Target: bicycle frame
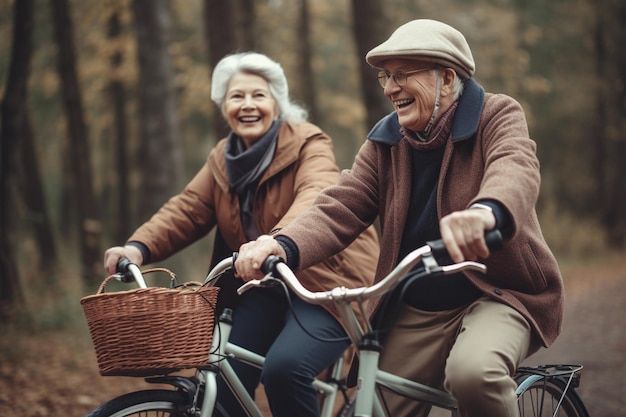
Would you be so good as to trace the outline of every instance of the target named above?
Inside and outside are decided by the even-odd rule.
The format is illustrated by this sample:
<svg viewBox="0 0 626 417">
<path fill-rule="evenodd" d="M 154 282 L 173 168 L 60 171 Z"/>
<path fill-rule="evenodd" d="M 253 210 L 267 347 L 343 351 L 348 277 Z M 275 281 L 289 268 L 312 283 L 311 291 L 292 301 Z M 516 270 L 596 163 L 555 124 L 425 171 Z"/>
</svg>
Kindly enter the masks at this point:
<svg viewBox="0 0 626 417">
<path fill-rule="evenodd" d="M 448 393 L 393 374 L 382 370 L 378 368 L 380 352 L 376 337 L 371 330 L 364 334 L 357 318 L 349 303 L 336 291 L 338 299 L 335 303 L 340 316 L 344 321 L 353 341 L 358 348 L 359 354 L 359 361 L 357 385 L 357 392 L 354 417 L 385 417 L 385 414 L 376 394 L 376 386 L 382 386 L 408 398 L 428 403 L 434 406 L 449 410 L 452 417 L 456 417 L 457 403 L 454 397 Z"/>
<path fill-rule="evenodd" d="M 356 400 L 354 417 L 385 417 L 384 412 L 376 394 L 376 386 L 382 386 L 411 399 L 424 402 L 434 406 L 450 410 L 453 417 L 458 413 L 456 399 L 447 392 L 424 385 L 378 369 L 380 351 L 372 327 L 368 320 L 361 324 L 350 303 L 356 301 L 360 310 L 364 312 L 364 301 L 387 292 L 418 263 L 424 263 L 426 273 L 436 273 L 449 274 L 464 269 L 472 269 L 484 272 L 486 269 L 484 265 L 474 262 L 465 262 L 449 266 L 439 266 L 433 256 L 430 247 L 426 246 L 415 250 L 402 260 L 387 278 L 370 287 L 351 289 L 340 287 L 324 292 L 311 292 L 302 286 L 288 266 L 281 262 L 275 263 L 275 272 L 299 297 L 313 304 L 334 303 L 352 341 L 359 351 L 359 363 Z M 269 274 L 262 280 L 249 281 L 237 290 L 240 294 L 253 287 L 262 286 L 265 280 L 274 279 Z M 222 261 L 232 265 L 232 258 Z"/>
<path fill-rule="evenodd" d="M 251 417 L 264 417 L 254 400 L 246 390 L 227 359 L 231 358 L 261 369 L 265 361 L 264 357 L 234 344 L 228 341 L 232 325 L 232 317 L 229 317 L 229 312 L 225 311 L 217 324 L 212 344 L 208 368 L 199 371 L 200 381 L 206 384 L 205 394 L 201 410 L 201 417 L 210 417 L 215 407 L 217 398 L 217 376 L 220 374 L 235 396 L 247 414 Z M 325 382 L 315 378 L 312 385 L 323 398 L 320 411 L 320 417 L 331 417 L 339 388 L 338 382 Z M 232 267 L 232 258 L 227 258 L 216 265 L 204 281 L 212 284 L 214 279 L 226 270 Z M 344 362 L 343 357 L 338 357 L 331 369 L 331 381 L 340 381 Z"/>
<path fill-rule="evenodd" d="M 264 279 L 248 281 L 237 291 L 241 293 L 252 287 L 262 286 L 263 282 L 273 278 L 271 274 L 277 276 L 298 296 L 309 303 L 318 304 L 333 303 L 337 309 L 341 318 L 354 345 L 358 347 L 359 361 L 356 399 L 354 405 L 354 417 L 384 417 L 385 414 L 376 392 L 377 385 L 386 388 L 407 398 L 450 411 L 453 417 L 457 416 L 458 405 L 453 396 L 447 392 L 409 380 L 379 369 L 379 358 L 381 349 L 376 335 L 369 320 L 365 319 L 362 326 L 350 303 L 356 302 L 361 312 L 365 301 L 386 293 L 420 262 L 424 268 L 420 275 L 453 273 L 470 269 L 486 273 L 486 266 L 475 262 L 465 262 L 444 266 L 438 265 L 433 252 L 440 252 L 441 242 L 432 242 L 411 252 L 384 278 L 373 286 L 351 289 L 340 287 L 321 292 L 310 292 L 301 285 L 289 267 L 279 258 L 269 257 L 262 268 L 269 273 Z M 558 413 L 562 402 L 568 397 L 567 415 L 588 416 L 582 402 L 574 391 L 568 391 L 570 385 L 577 386 L 581 365 L 550 365 L 531 368 L 520 368 L 520 373 L 515 377 L 531 374 L 517 389 L 516 394 L 519 398 L 538 381 L 554 382 L 558 379 L 566 378 L 563 385 L 556 385 L 559 394 L 558 403 L 549 413 L 554 417 Z M 544 390 L 539 407 L 543 407 Z M 550 392 L 553 399 L 555 392 Z M 523 402 L 519 407 L 526 407 Z"/>
</svg>

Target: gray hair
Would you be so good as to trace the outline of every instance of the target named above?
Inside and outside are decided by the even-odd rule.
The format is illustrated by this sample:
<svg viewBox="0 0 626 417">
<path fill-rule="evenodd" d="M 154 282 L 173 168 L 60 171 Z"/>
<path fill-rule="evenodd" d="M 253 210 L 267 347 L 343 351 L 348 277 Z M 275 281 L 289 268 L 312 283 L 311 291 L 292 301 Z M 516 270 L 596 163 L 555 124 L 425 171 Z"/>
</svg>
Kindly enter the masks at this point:
<svg viewBox="0 0 626 417">
<path fill-rule="evenodd" d="M 216 66 L 213 71 L 211 97 L 212 101 L 221 109 L 224 103 L 228 84 L 233 76 L 239 73 L 249 73 L 261 76 L 268 82 L 270 91 L 278 106 L 281 120 L 296 123 L 305 122 L 308 118 L 308 111 L 290 99 L 287 80 L 281 65 L 263 54 L 252 52 L 244 52 L 229 55 L 223 58 Z"/>
<path fill-rule="evenodd" d="M 455 72 L 455 77 L 453 85 L 453 96 L 454 100 L 458 99 L 462 94 L 463 93 L 464 85 L 464 80 Z"/>
<path fill-rule="evenodd" d="M 462 94 L 464 89 L 464 81 L 457 72 L 453 69 L 455 76 L 453 83 L 452 90 L 453 100 L 457 100 Z M 441 66 L 435 66 L 432 70 L 433 74 L 434 72 L 444 70 L 445 68 Z"/>
</svg>

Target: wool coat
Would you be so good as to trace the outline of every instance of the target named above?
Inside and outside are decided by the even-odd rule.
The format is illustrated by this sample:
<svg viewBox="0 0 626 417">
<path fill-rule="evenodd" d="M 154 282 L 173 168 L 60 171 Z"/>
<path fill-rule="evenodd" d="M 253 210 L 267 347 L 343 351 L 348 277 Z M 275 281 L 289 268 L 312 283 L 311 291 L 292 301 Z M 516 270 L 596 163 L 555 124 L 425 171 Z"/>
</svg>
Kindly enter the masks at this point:
<svg viewBox="0 0 626 417">
<path fill-rule="evenodd" d="M 159 262 L 208 234 L 216 226 L 217 236 L 213 257 L 213 264 L 237 251 L 242 244 L 247 242 L 241 222 L 239 199 L 236 193 L 230 193 L 224 155 L 226 142 L 223 138 L 210 153 L 205 164 L 179 195 L 173 197 L 148 221 L 136 230 L 128 241 L 140 241 L 150 250 L 150 262 Z M 283 122 L 279 131 L 275 156 L 258 183 L 253 204 L 253 215 L 261 234 L 269 234 L 287 225 L 299 214 L 309 208 L 320 191 L 338 181 L 340 174 L 335 158 L 331 139 L 318 127 L 309 123 L 294 124 Z M 309 291 L 326 291 L 338 286 L 353 287 L 372 285 L 379 247 L 377 234 L 373 227 L 369 227 L 348 245 L 346 249 L 327 259 L 321 259 L 309 268 L 298 273 L 299 280 Z M 326 307 L 334 316 L 338 317 L 333 308 Z M 242 284 L 241 279 L 230 277 Z"/>
<path fill-rule="evenodd" d="M 535 209 L 540 187 L 540 175 L 535 142 L 530 139 L 524 112 L 520 104 L 512 98 L 502 94 L 488 94 L 472 79 L 468 79 L 453 118 L 451 132 L 446 143 L 437 189 L 437 211 L 439 219 L 452 212 L 466 209 L 477 200 L 492 200 L 501 204 L 509 214 L 511 222 L 503 248 L 482 261 L 488 268 L 487 273 L 463 272 L 471 282 L 486 295 L 516 309 L 528 320 L 542 344 L 549 346 L 560 332 L 563 312 L 563 284 L 558 265 L 542 234 Z M 293 240 L 299 251 L 299 267 L 303 268 L 316 263 L 342 248 L 379 216 L 381 232 L 381 251 L 376 270 L 376 281 L 380 280 L 394 268 L 397 263 L 410 200 L 412 179 L 411 138 L 403 135 L 396 114 L 392 112 L 371 131 L 356 157 L 352 169 L 344 172 L 338 184 L 322 192 L 311 209 L 279 232 Z"/>
</svg>

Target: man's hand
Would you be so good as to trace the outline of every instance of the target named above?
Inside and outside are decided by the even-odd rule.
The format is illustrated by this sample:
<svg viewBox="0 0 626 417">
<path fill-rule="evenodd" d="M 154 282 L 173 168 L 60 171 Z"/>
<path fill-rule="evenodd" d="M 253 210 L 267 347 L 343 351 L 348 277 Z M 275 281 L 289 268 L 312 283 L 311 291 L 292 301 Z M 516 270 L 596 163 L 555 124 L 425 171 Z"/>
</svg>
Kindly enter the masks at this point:
<svg viewBox="0 0 626 417">
<path fill-rule="evenodd" d="M 492 211 L 481 208 L 472 208 L 466 210 L 454 212 L 442 218 L 440 222 L 441 237 L 453 262 L 457 263 L 466 260 L 474 261 L 480 258 L 486 259 L 490 253 L 484 238 L 485 232 L 494 228 L 496 224 L 496 220 Z"/>
<path fill-rule="evenodd" d="M 253 279 L 260 279 L 265 275 L 260 270 L 261 266 L 268 256 L 275 255 L 285 259 L 287 254 L 274 238 L 268 235 L 261 235 L 257 240 L 246 243 L 241 246 L 235 264 L 236 275 L 245 281 L 249 281 Z"/>
<path fill-rule="evenodd" d="M 137 247 L 130 245 L 125 246 L 118 246 L 107 249 L 104 254 L 104 268 L 111 275 L 116 273 L 117 263 L 122 258 L 126 258 L 139 267 L 143 262 L 143 256 L 141 252 Z"/>
</svg>

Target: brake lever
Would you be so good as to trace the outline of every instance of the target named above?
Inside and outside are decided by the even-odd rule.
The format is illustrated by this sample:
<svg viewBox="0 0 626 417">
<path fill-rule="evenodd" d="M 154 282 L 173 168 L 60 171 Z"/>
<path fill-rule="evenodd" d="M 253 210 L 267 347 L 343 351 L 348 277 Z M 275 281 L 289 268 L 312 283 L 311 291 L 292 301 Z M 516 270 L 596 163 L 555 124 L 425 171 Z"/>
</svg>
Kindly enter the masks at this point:
<svg viewBox="0 0 626 417">
<path fill-rule="evenodd" d="M 239 287 L 237 290 L 238 295 L 240 295 L 252 288 L 257 287 L 270 287 L 275 286 L 281 284 L 281 280 L 275 277 L 268 273 L 261 280 L 257 279 L 248 281 Z"/>
<path fill-rule="evenodd" d="M 464 262 L 443 266 L 440 267 L 444 274 L 447 274 L 461 271 L 467 269 L 477 271 L 483 273 L 487 273 L 487 267 L 483 264 L 477 262 L 471 261 L 464 261 Z"/>
</svg>

